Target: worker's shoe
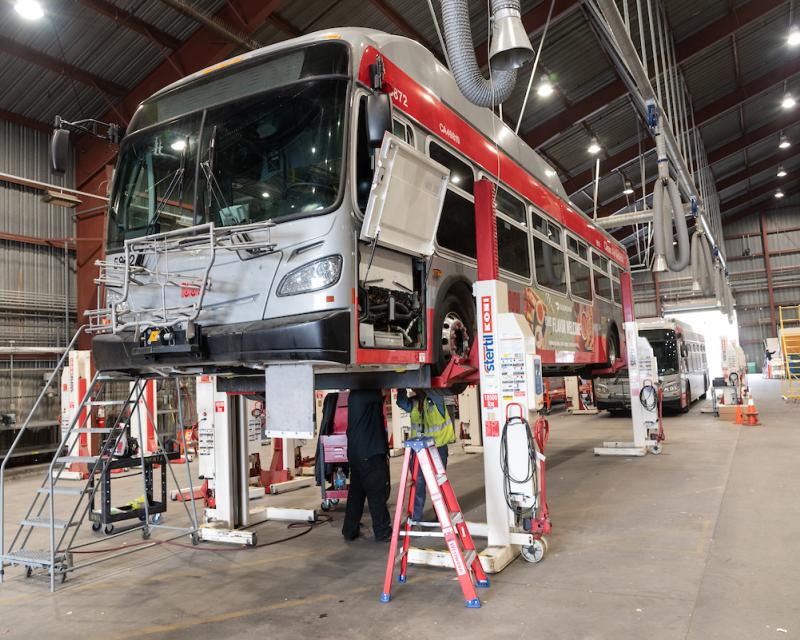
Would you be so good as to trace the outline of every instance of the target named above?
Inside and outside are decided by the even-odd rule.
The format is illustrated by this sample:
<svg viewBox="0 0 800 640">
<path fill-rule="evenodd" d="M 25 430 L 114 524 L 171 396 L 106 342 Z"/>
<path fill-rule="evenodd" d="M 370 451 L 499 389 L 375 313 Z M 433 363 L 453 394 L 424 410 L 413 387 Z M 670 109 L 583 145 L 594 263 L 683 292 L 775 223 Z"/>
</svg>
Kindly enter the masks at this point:
<svg viewBox="0 0 800 640">
<path fill-rule="evenodd" d="M 375 537 L 375 542 L 378 543 L 387 543 L 391 542 L 392 536 L 391 530 L 390 532 L 386 533 L 387 534 L 377 535 Z"/>
</svg>

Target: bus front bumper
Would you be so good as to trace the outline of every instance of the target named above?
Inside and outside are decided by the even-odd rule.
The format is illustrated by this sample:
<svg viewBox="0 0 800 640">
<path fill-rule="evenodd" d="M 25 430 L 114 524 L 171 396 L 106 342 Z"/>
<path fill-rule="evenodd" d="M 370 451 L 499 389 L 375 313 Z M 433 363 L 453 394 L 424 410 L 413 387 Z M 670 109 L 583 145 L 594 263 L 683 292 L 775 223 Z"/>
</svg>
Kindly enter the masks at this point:
<svg viewBox="0 0 800 640">
<path fill-rule="evenodd" d="M 176 331 L 175 345 L 142 347 L 132 332 L 120 334 L 100 334 L 93 337 L 92 348 L 95 367 L 101 371 L 147 372 L 153 367 L 176 366 L 201 367 L 210 372 L 232 370 L 245 363 L 260 363 L 278 361 L 310 360 L 343 364 L 350 364 L 350 310 L 340 310 L 305 314 L 243 323 L 197 328 L 195 341 L 186 341 L 184 332 Z"/>
</svg>

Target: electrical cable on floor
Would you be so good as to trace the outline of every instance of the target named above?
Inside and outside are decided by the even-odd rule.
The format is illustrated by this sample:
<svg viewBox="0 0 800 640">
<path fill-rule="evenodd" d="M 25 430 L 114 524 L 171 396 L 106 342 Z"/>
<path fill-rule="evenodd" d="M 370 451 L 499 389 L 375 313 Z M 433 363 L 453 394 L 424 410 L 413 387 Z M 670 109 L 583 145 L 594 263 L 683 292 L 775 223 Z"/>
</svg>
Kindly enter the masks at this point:
<svg viewBox="0 0 800 640">
<path fill-rule="evenodd" d="M 287 529 L 303 529 L 299 532 L 280 539 L 257 544 L 250 547 L 227 547 L 211 548 L 169 541 L 148 540 L 128 545 L 100 549 L 81 551 L 70 551 L 74 554 L 93 554 L 120 551 L 147 545 L 166 545 L 206 552 L 216 552 L 221 551 L 226 552 L 260 548 L 271 546 L 296 539 L 309 533 L 318 526 L 332 522 L 334 518 L 325 514 L 321 514 L 312 522 L 294 522 L 288 524 Z"/>
</svg>

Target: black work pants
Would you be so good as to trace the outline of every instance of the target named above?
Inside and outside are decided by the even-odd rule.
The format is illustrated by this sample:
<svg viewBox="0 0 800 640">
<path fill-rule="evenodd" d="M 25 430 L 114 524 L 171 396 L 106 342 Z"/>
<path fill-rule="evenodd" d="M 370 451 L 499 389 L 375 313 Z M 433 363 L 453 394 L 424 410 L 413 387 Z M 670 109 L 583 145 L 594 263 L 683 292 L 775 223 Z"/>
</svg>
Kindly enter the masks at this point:
<svg viewBox="0 0 800 640">
<path fill-rule="evenodd" d="M 363 513 L 365 498 L 368 502 L 370 514 L 372 519 L 373 531 L 377 541 L 391 535 L 391 525 L 387 502 L 390 492 L 389 465 L 387 455 L 377 455 L 366 459 L 349 461 L 350 467 L 350 483 L 342 532 L 343 536 L 347 539 L 354 539 L 358 537 L 360 522 Z"/>
</svg>

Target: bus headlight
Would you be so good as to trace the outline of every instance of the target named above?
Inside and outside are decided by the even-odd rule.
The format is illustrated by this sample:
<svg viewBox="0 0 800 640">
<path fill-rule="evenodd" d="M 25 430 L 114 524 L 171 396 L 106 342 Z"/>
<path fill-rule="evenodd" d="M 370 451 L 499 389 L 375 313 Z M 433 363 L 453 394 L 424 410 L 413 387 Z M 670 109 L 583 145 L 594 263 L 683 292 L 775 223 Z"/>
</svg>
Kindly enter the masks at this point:
<svg viewBox="0 0 800 640">
<path fill-rule="evenodd" d="M 320 259 L 302 266 L 290 272 L 282 279 L 277 291 L 277 296 L 287 296 L 315 291 L 329 287 L 338 282 L 341 274 L 342 264 L 342 258 L 339 254 Z"/>
<path fill-rule="evenodd" d="M 597 392 L 606 393 L 608 392 L 608 387 L 607 385 L 595 382 L 594 387 L 595 385 L 595 389 Z"/>
<path fill-rule="evenodd" d="M 664 393 L 675 393 L 679 391 L 679 383 L 669 383 L 671 384 L 666 384 L 663 388 Z"/>
</svg>

